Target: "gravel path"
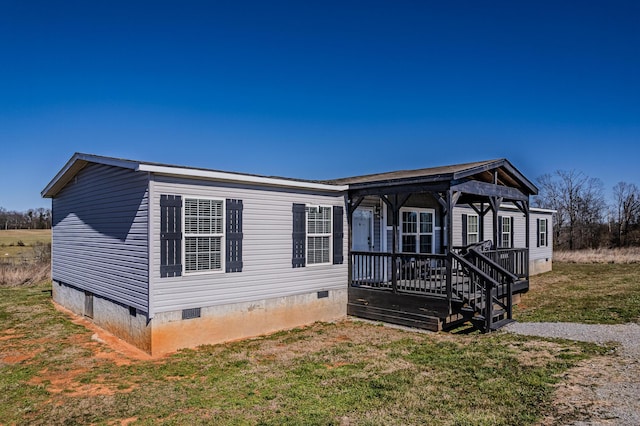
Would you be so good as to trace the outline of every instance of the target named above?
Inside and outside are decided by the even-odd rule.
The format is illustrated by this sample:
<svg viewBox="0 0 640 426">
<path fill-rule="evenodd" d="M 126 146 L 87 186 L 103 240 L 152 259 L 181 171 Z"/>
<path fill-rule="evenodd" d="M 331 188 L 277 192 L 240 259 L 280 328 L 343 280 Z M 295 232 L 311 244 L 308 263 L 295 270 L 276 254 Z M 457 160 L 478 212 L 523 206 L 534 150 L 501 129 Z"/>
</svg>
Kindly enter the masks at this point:
<svg viewBox="0 0 640 426">
<path fill-rule="evenodd" d="M 640 425 L 640 324 L 608 325 L 593 325 L 569 323 L 513 323 L 502 329 L 508 332 L 526 335 L 566 339 L 598 343 L 616 342 L 620 344 L 619 357 L 595 363 L 587 362 L 580 367 L 580 377 L 571 377 L 573 382 L 563 394 L 567 400 L 560 402 L 570 409 L 587 411 L 589 417 L 588 421 L 570 423 L 574 426 L 619 425 Z"/>
</svg>

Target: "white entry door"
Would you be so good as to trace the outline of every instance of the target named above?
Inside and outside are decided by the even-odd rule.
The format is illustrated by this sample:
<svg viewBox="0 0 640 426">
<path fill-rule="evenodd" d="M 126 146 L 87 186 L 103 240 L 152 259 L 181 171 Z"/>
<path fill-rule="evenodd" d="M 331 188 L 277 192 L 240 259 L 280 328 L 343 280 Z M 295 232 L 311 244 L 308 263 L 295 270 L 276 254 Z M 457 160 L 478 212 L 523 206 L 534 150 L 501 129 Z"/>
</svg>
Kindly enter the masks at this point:
<svg viewBox="0 0 640 426">
<path fill-rule="evenodd" d="M 354 211 L 352 221 L 352 251 L 371 251 L 373 247 L 373 212 L 371 209 L 359 208 Z"/>
<path fill-rule="evenodd" d="M 359 208 L 354 211 L 352 219 L 352 251 L 368 252 L 373 250 L 373 210 L 365 208 Z M 372 266 L 370 259 L 366 259 L 361 256 L 357 256 L 358 260 L 353 264 L 353 278 L 359 280 L 370 279 L 372 276 Z"/>
</svg>

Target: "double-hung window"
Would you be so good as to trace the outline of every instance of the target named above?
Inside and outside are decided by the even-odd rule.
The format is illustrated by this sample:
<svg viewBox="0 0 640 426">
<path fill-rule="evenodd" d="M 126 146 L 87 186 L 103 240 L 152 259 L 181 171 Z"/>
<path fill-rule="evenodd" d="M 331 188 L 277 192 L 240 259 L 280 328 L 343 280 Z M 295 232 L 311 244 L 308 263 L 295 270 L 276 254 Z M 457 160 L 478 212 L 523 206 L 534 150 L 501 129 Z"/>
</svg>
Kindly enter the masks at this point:
<svg viewBox="0 0 640 426">
<path fill-rule="evenodd" d="M 474 244 L 479 242 L 479 220 L 478 215 L 469 214 L 467 217 L 467 244 Z"/>
<path fill-rule="evenodd" d="M 401 229 L 402 233 L 401 242 L 401 251 L 408 253 L 433 253 L 433 242 L 434 214 L 432 210 L 416 209 L 402 209 L 402 224 Z"/>
<path fill-rule="evenodd" d="M 541 247 L 546 246 L 548 245 L 547 238 L 547 219 L 538 219 L 538 246 Z"/>
<path fill-rule="evenodd" d="M 332 208 L 327 206 L 306 206 L 307 238 L 307 251 L 306 262 L 308 265 L 315 264 L 327 264 L 331 262 L 330 255 L 331 251 L 332 221 Z"/>
<path fill-rule="evenodd" d="M 223 271 L 224 208 L 224 200 L 185 198 L 184 205 L 184 268 L 187 273 L 194 272 Z"/>
<path fill-rule="evenodd" d="M 506 248 L 510 248 L 512 239 L 511 234 L 512 236 L 512 222 L 510 216 L 502 216 L 501 219 L 501 246 L 499 247 Z"/>
</svg>

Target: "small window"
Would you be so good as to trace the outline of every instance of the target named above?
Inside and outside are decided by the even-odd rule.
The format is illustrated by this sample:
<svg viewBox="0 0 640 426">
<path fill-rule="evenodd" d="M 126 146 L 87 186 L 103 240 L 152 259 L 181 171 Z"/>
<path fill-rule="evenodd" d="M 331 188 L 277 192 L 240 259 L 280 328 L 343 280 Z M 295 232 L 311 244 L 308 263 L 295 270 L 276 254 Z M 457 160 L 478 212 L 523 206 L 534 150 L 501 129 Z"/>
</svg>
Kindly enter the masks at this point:
<svg viewBox="0 0 640 426">
<path fill-rule="evenodd" d="M 479 242 L 479 226 L 478 215 L 467 215 L 467 244 L 474 244 Z"/>
<path fill-rule="evenodd" d="M 547 236 L 547 219 L 538 219 L 538 226 L 539 230 L 538 237 L 538 246 L 542 247 L 548 245 Z"/>
<path fill-rule="evenodd" d="M 512 226 L 511 217 L 508 216 L 501 217 L 502 224 L 501 222 L 502 229 L 501 236 L 501 248 L 510 248 L 512 239 Z"/>
<path fill-rule="evenodd" d="M 331 262 L 330 256 L 331 250 L 332 222 L 331 216 L 332 208 L 325 206 L 306 206 L 307 224 L 307 253 L 306 262 L 308 265 L 315 264 L 327 264 Z"/>
<path fill-rule="evenodd" d="M 222 271 L 222 252 L 224 232 L 224 204 L 223 200 L 200 199 L 186 198 L 184 205 L 184 244 L 185 272 Z"/>
</svg>

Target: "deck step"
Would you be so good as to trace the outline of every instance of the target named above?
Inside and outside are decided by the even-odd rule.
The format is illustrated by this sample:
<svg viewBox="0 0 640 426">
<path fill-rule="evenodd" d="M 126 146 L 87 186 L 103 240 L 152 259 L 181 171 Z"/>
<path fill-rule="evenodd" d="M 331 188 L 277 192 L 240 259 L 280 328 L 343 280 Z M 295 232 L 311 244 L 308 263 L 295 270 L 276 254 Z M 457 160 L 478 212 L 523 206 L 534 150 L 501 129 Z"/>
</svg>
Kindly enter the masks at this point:
<svg viewBox="0 0 640 426">
<path fill-rule="evenodd" d="M 515 320 L 511 319 L 505 319 L 492 323 L 491 328 L 492 332 L 493 331 L 497 330 L 511 323 L 515 322 Z"/>
<path fill-rule="evenodd" d="M 347 314 L 349 315 L 376 321 L 380 321 L 405 326 L 424 329 L 432 331 L 440 331 L 442 328 L 442 322 L 439 318 L 427 315 L 422 315 L 409 312 L 364 305 L 352 303 L 348 303 L 347 308 Z"/>
</svg>

